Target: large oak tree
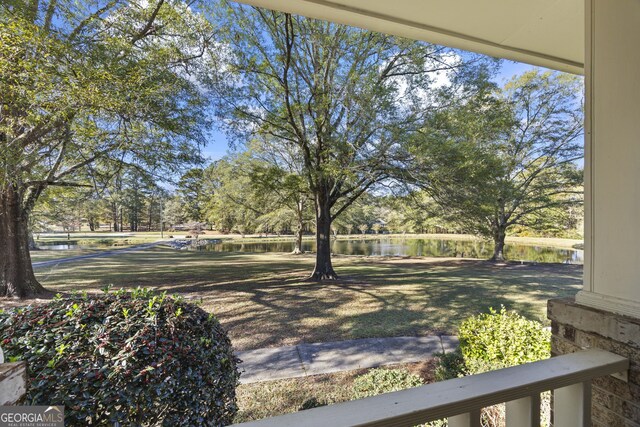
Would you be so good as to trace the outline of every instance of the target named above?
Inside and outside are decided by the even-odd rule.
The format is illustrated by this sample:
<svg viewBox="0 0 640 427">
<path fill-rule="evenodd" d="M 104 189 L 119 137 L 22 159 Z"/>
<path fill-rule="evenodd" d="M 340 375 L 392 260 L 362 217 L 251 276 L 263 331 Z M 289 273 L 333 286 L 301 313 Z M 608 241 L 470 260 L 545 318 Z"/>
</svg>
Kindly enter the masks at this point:
<svg viewBox="0 0 640 427">
<path fill-rule="evenodd" d="M 582 200 L 582 173 L 578 165 L 583 156 L 582 134 L 583 130 L 582 82 L 579 77 L 567 74 L 535 70 L 515 77 L 501 89 L 488 85 L 471 97 L 466 98 L 431 116 L 425 129 L 414 138 L 412 145 L 411 180 L 426 191 L 440 206 L 439 214 L 465 231 L 492 239 L 494 243 L 493 260 L 504 261 L 505 238 L 510 227 L 517 225 L 540 229 L 547 226 L 549 211 L 580 204 Z"/>
<path fill-rule="evenodd" d="M 317 251 L 315 269 L 310 277 L 316 280 L 337 278 L 331 262 L 330 236 L 332 222 L 366 191 L 388 177 L 402 155 L 402 142 L 423 123 L 424 116 L 434 105 L 430 87 L 447 72 L 461 64 L 461 58 L 445 48 L 327 22 L 239 5 L 228 5 L 221 19 L 227 32 L 227 60 L 224 79 L 218 82 L 220 99 L 219 112 L 230 130 L 247 138 L 258 135 L 285 147 L 287 152 L 295 151 L 303 166 L 302 173 L 315 205 Z"/>
<path fill-rule="evenodd" d="M 149 0 L 94 0 L 79 2 L 68 0 L 8 0 L 0 4 L 0 296 L 27 297 L 45 292 L 34 276 L 28 248 L 28 231 L 29 217 L 40 195 L 49 186 L 82 186 L 91 184 L 91 167 L 98 164 L 103 171 L 118 168 L 117 163 L 126 163 L 131 167 L 151 169 L 158 175 L 170 175 L 182 163 L 192 161 L 197 153 L 195 145 L 202 141 L 204 98 L 193 76 L 211 56 L 208 49 L 212 32 L 208 23 L 181 1 Z"/>
</svg>

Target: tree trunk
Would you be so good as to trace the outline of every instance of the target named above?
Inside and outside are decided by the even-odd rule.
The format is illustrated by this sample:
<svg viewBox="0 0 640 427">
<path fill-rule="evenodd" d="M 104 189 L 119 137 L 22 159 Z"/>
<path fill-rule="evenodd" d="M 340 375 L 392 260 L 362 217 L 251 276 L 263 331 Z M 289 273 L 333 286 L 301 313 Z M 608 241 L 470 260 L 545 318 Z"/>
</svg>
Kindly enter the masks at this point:
<svg viewBox="0 0 640 427">
<path fill-rule="evenodd" d="M 304 206 L 300 202 L 298 205 L 297 219 L 297 223 L 295 239 L 294 248 L 292 254 L 303 254 L 302 248 L 303 226 L 304 226 L 303 215 L 303 210 Z"/>
<path fill-rule="evenodd" d="M 28 298 L 47 293 L 35 277 L 30 257 L 29 248 L 28 213 L 22 208 L 22 196 L 18 189 L 9 184 L 0 190 L 0 243 L 0 292 L 0 296 L 19 298 Z"/>
<path fill-rule="evenodd" d="M 113 230 L 114 232 L 118 232 L 119 231 L 118 226 L 118 212 L 117 207 L 115 202 L 113 202 L 112 205 L 112 216 Z"/>
<path fill-rule="evenodd" d="M 153 204 L 151 200 L 150 200 L 149 204 L 148 215 L 148 224 L 147 231 L 151 231 L 152 229 L 152 208 Z"/>
<path fill-rule="evenodd" d="M 322 191 L 321 189 L 316 196 L 316 222 L 317 226 L 316 235 L 317 248 L 316 257 L 316 262 L 313 273 L 310 277 L 311 280 L 334 280 L 338 277 L 332 266 L 331 259 L 331 248 L 330 244 L 331 226 L 330 204 L 328 194 L 328 190 Z"/>
<path fill-rule="evenodd" d="M 303 253 L 302 248 L 303 228 L 301 224 L 299 224 L 296 229 L 296 231 L 294 247 L 292 254 L 301 254 Z"/>
<path fill-rule="evenodd" d="M 501 262 L 505 260 L 504 254 L 504 250 L 506 234 L 506 227 L 502 226 L 497 226 L 494 232 L 494 253 L 491 261 L 497 262 Z"/>
</svg>

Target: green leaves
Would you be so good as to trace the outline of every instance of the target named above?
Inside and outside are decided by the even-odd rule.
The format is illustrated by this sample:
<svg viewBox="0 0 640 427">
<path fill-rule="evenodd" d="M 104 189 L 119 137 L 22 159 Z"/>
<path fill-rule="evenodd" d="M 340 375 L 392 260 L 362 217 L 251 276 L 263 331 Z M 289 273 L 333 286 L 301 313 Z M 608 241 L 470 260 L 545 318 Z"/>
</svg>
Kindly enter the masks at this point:
<svg viewBox="0 0 640 427">
<path fill-rule="evenodd" d="M 265 148 L 275 164 L 301 177 L 316 207 L 317 237 L 321 243 L 316 265 L 328 271 L 318 272 L 318 277 L 333 277 L 327 241 L 331 223 L 365 192 L 390 177 L 392 171 L 402 170 L 403 144 L 409 136 L 420 128 L 428 110 L 435 108 L 433 83 L 436 77 L 458 68 L 462 61 L 449 61 L 456 54 L 444 48 L 318 20 L 229 3 L 225 10 L 214 11 L 228 35 L 226 43 L 230 50 L 225 76 L 215 87 L 218 95 L 217 113 L 225 127 L 241 141 L 254 140 Z M 278 189 L 286 188 L 291 182 L 284 183 Z"/>
<path fill-rule="evenodd" d="M 0 340 L 9 360 L 21 359 L 28 363 L 30 384 L 27 398 L 30 404 L 63 403 L 68 409 L 67 418 L 72 425 L 100 424 L 171 425 L 222 425 L 230 423 L 235 411 L 235 389 L 239 376 L 236 366 L 238 360 L 233 354 L 229 339 L 214 316 L 193 305 L 140 288 L 132 292 L 118 291 L 99 297 L 57 299 L 41 306 L 9 310 L 0 314 Z"/>
<path fill-rule="evenodd" d="M 177 186 L 177 194 L 181 195 L 181 200 L 185 214 L 189 220 L 197 222 L 202 222 L 204 218 L 203 206 L 206 202 L 204 195 L 202 194 L 203 186 L 204 173 L 203 169 L 196 168 L 192 168 L 180 177 Z"/>
<path fill-rule="evenodd" d="M 549 209 L 562 209 L 579 205 L 582 179 L 576 164 L 583 155 L 580 136 L 582 132 L 581 81 L 578 77 L 552 72 L 531 71 L 515 78 L 501 90 L 488 85 L 460 99 L 452 99 L 449 107 L 437 112 L 430 117 L 421 133 L 411 141 L 413 183 L 424 189 L 442 209 L 445 219 L 456 223 L 460 230 L 499 240 L 508 228 L 518 225 L 526 226 L 536 230 L 549 230 L 549 224 L 538 220 L 539 214 Z"/>
<path fill-rule="evenodd" d="M 141 0 L 127 1 L 69 0 L 17 1 L 0 4 L 0 199 L 11 191 L 19 201 L 19 207 L 12 215 L 26 222 L 44 190 L 51 186 L 76 187 L 98 187 L 112 180 L 125 164 L 135 170 L 148 170 L 157 178 L 169 179 L 183 168 L 202 161 L 198 148 L 205 142 L 205 129 L 210 125 L 203 73 L 218 56 L 211 42 L 213 29 L 206 19 L 182 1 Z M 0 279 L 0 288 L 22 295 L 29 292 L 28 279 L 16 284 L 17 291 L 7 286 L 3 275 Z M 12 233 L 0 237 L 15 247 L 26 246 L 25 237 Z M 27 265 L 29 261 L 23 254 L 18 263 Z"/>
<path fill-rule="evenodd" d="M 499 312 L 491 308 L 490 312 L 471 317 L 463 322 L 459 328 L 460 347 L 468 374 L 480 373 L 488 370 L 497 369 L 535 361 L 550 357 L 551 333 L 538 322 L 529 320 L 513 311 L 508 311 L 502 306 Z"/>
<path fill-rule="evenodd" d="M 425 383 L 420 376 L 411 373 L 405 369 L 394 369 L 376 368 L 368 371 L 366 374 L 356 377 L 353 384 L 353 394 L 356 399 L 374 396 L 379 394 L 402 390 L 423 385 Z"/>
<path fill-rule="evenodd" d="M 79 312 L 80 308 L 80 306 L 76 303 L 74 303 L 67 311 L 65 314 L 66 317 L 74 317 L 75 314 Z"/>
</svg>

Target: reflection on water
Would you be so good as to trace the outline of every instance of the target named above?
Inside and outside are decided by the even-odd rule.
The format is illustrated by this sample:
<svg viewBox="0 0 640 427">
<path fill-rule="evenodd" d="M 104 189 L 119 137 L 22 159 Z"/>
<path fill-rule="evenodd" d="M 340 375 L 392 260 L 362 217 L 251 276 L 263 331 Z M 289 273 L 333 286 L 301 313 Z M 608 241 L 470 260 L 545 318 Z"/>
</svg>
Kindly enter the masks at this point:
<svg viewBox="0 0 640 427">
<path fill-rule="evenodd" d="M 74 244 L 50 244 L 46 243 L 44 244 L 39 244 L 38 243 L 37 248 L 43 250 L 63 250 L 80 249 L 81 247 L 80 245 Z"/>
<path fill-rule="evenodd" d="M 103 240 L 93 241 L 88 244 L 86 242 L 75 240 L 65 240 L 53 241 L 37 241 L 36 244 L 37 248 L 43 250 L 71 250 L 89 248 L 109 248 L 114 245 L 110 242 L 106 242 Z"/>
<path fill-rule="evenodd" d="M 493 246 L 491 242 L 482 241 L 427 239 L 382 238 L 376 239 L 333 240 L 332 245 L 332 253 L 347 255 L 378 256 L 410 256 L 443 257 L 490 258 L 493 253 Z M 581 264 L 583 260 L 583 250 L 561 249 L 537 246 L 506 244 L 505 249 L 505 257 L 510 260 L 521 261 L 553 263 L 570 263 Z M 221 252 L 292 252 L 294 247 L 294 241 L 262 242 L 246 242 L 221 242 L 204 246 L 198 250 Z M 315 251 L 316 245 L 314 241 L 304 241 L 302 249 L 306 251 Z"/>
</svg>

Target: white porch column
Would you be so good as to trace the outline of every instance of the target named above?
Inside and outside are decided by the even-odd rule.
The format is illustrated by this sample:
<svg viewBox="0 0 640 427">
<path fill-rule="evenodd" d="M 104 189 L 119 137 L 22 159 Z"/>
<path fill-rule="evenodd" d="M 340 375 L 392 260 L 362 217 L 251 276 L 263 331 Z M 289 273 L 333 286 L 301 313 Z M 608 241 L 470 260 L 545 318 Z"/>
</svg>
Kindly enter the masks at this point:
<svg viewBox="0 0 640 427">
<path fill-rule="evenodd" d="M 636 0 L 586 0 L 586 50 L 585 73 L 586 80 L 585 169 L 585 253 L 584 288 L 576 297 L 577 303 L 617 313 L 640 318 L 640 47 L 640 2 Z"/>
</svg>

